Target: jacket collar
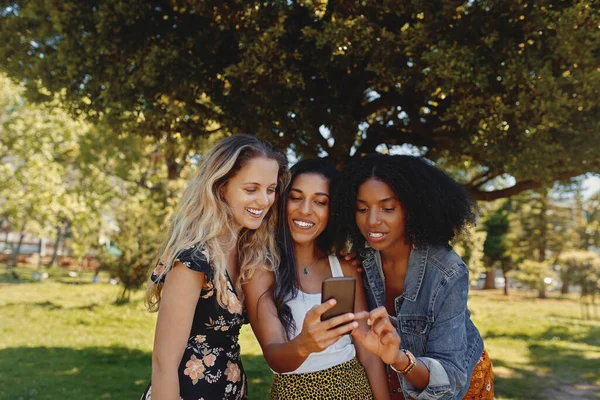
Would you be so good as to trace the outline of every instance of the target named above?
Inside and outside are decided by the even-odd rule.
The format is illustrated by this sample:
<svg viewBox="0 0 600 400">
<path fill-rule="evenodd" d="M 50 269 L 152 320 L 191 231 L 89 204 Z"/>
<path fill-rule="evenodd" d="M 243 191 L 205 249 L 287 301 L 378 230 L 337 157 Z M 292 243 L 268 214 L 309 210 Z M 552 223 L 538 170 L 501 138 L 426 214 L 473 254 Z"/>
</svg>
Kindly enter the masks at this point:
<svg viewBox="0 0 600 400">
<path fill-rule="evenodd" d="M 411 249 L 409 257 L 407 272 L 405 280 L 405 287 L 404 292 L 400 297 L 415 302 L 419 292 L 423 281 L 429 252 L 429 245 L 423 245 L 423 246 Z M 363 259 L 362 265 L 369 280 L 373 278 L 373 274 L 377 273 L 383 285 L 385 281 L 383 274 L 381 258 L 379 252 L 371 248 L 368 248 L 360 254 Z M 371 270 L 374 266 L 376 271 Z"/>
<path fill-rule="evenodd" d="M 410 253 L 409 258 L 407 272 L 405 280 L 405 284 L 404 293 L 400 296 L 410 301 L 416 301 L 420 289 L 424 278 L 425 271 L 429 250 L 428 244 L 421 247 L 413 248 Z"/>
</svg>

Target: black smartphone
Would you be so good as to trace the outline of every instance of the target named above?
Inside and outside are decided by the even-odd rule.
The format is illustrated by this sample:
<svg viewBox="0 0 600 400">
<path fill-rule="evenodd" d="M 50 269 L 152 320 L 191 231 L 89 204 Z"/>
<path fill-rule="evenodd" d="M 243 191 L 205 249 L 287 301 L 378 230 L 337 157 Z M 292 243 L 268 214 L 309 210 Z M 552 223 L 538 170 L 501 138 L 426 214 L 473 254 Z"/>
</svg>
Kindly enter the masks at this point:
<svg viewBox="0 0 600 400">
<path fill-rule="evenodd" d="M 321 302 L 323 303 L 334 297 L 337 302 L 335 306 L 327 311 L 322 315 L 321 320 L 325 320 L 340 315 L 354 312 L 355 295 L 356 287 L 356 279 L 353 277 L 333 277 L 324 279 L 322 283 Z"/>
</svg>

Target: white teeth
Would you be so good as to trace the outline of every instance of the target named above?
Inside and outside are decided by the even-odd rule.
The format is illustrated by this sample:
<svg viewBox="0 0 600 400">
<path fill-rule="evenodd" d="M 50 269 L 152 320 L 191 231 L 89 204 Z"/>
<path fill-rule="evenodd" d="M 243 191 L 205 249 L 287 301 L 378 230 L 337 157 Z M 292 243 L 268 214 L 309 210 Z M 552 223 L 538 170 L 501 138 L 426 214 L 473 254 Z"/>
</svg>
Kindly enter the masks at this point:
<svg viewBox="0 0 600 400">
<path fill-rule="evenodd" d="M 263 213 L 263 210 L 252 209 L 250 208 L 246 208 L 247 211 L 254 215 L 259 216 Z"/>
<path fill-rule="evenodd" d="M 383 237 L 383 233 L 375 233 L 371 232 L 367 235 L 369 235 L 369 237 L 378 238 Z"/>
<path fill-rule="evenodd" d="M 294 223 L 300 227 L 307 228 L 314 226 L 314 224 L 313 223 L 305 222 L 306 221 L 293 220 Z"/>
</svg>

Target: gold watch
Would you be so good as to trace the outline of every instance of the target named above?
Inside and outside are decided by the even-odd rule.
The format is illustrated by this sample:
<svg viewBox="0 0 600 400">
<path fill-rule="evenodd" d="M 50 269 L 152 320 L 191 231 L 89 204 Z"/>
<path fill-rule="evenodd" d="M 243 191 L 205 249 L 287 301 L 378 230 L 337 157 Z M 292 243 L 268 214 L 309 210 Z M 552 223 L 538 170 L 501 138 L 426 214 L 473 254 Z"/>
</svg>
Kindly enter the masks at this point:
<svg viewBox="0 0 600 400">
<path fill-rule="evenodd" d="M 397 373 L 403 375 L 405 375 L 411 372 L 415 367 L 417 362 L 415 357 L 410 351 L 405 349 L 401 349 L 401 351 L 405 353 L 409 360 L 409 363 L 407 367 L 402 370 L 399 370 L 394 367 L 393 364 L 389 364 L 390 368 Z"/>
</svg>

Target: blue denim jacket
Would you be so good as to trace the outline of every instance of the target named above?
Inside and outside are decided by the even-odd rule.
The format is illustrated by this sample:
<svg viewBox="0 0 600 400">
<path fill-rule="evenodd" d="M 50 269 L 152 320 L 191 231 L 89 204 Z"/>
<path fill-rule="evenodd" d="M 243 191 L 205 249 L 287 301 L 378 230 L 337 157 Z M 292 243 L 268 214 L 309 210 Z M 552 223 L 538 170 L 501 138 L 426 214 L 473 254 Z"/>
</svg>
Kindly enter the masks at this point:
<svg viewBox="0 0 600 400">
<path fill-rule="evenodd" d="M 395 299 L 395 306 L 398 324 L 397 328 L 401 339 L 401 348 L 409 350 L 426 365 L 430 372 L 430 379 L 427 387 L 422 390 L 415 388 L 402 375 L 398 375 L 406 399 L 462 399 L 468 388 L 473 370 L 483 353 L 483 341 L 477 329 L 471 321 L 467 303 L 469 284 L 469 271 L 462 259 L 448 246 L 424 246 L 411 250 L 405 281 L 404 293 Z M 380 253 L 368 247 L 362 252 L 363 280 L 370 309 L 385 305 L 385 282 Z"/>
</svg>

